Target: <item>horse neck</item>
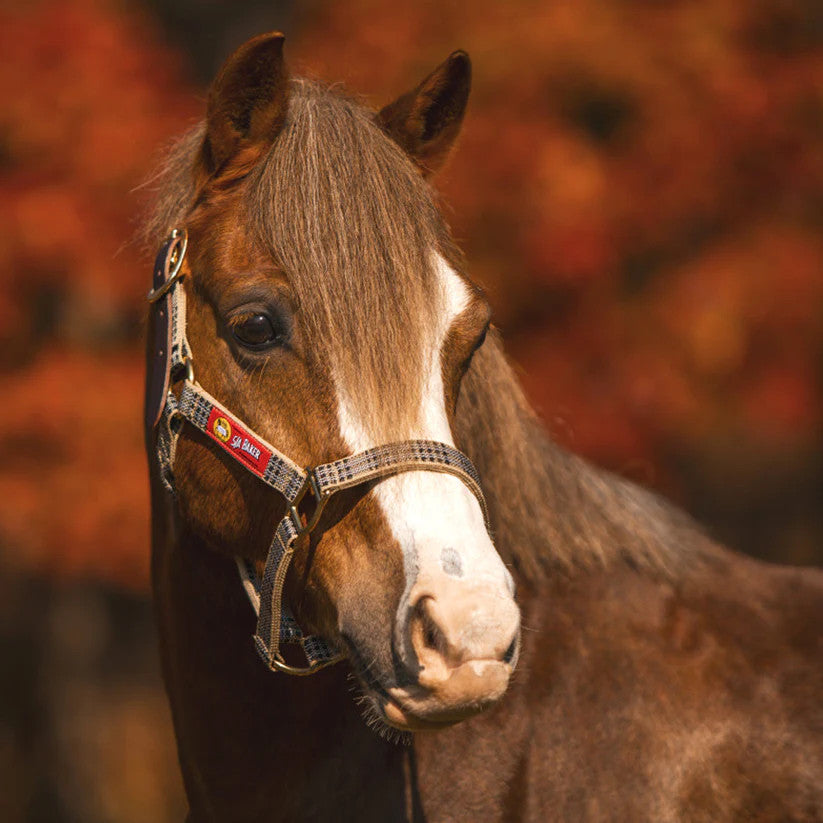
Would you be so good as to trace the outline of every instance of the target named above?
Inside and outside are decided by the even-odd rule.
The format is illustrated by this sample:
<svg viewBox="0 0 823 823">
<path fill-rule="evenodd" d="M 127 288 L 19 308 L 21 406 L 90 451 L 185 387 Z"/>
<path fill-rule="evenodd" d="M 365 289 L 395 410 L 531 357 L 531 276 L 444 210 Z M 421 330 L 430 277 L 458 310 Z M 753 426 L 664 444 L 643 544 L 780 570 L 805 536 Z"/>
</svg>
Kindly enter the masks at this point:
<svg viewBox="0 0 823 823">
<path fill-rule="evenodd" d="M 400 819 L 404 798 L 404 749 L 384 741 L 365 725 L 347 682 L 349 671 L 347 664 L 336 665 L 305 679 L 269 672 L 251 646 L 256 617 L 243 589 L 233 559 L 212 550 L 179 522 L 172 503 L 156 480 L 153 484 L 153 584 L 164 678 L 171 705 L 183 776 L 194 819 L 260 820 L 278 810 L 277 819 L 299 819 L 309 810 L 314 819 L 334 819 L 336 798 L 369 797 L 369 803 L 381 811 L 374 819 Z M 372 773 L 377 763 L 386 771 L 380 791 L 368 793 L 364 776 Z M 330 787 L 327 794 L 318 794 L 317 786 Z"/>
<path fill-rule="evenodd" d="M 665 579 L 686 574 L 701 560 L 715 554 L 718 549 L 686 514 L 649 491 L 587 463 L 551 442 L 522 392 L 497 335 L 492 335 L 477 353 L 461 388 L 454 428 L 458 446 L 466 452 L 479 471 L 490 510 L 497 549 L 522 579 L 536 581 L 559 569 L 568 574 L 620 563 Z"/>
</svg>

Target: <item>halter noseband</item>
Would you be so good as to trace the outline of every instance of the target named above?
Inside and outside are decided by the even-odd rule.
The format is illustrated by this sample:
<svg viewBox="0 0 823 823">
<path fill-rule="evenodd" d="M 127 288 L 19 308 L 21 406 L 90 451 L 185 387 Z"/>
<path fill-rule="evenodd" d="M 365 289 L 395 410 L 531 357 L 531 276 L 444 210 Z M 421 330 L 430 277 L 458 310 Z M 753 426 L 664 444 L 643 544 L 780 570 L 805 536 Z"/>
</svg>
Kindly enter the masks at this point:
<svg viewBox="0 0 823 823">
<path fill-rule="evenodd" d="M 381 445 L 335 461 L 303 469 L 240 421 L 195 381 L 192 354 L 186 335 L 186 306 L 183 264 L 187 246 L 187 231 L 175 229 L 156 255 L 152 287 L 147 297 L 154 314 L 153 346 L 146 389 L 146 428 L 157 432 L 155 448 L 161 482 L 171 495 L 175 494 L 173 470 L 177 442 L 183 421 L 188 421 L 255 476 L 282 495 L 287 505 L 286 513 L 275 529 L 261 580 L 246 558 L 235 558 L 244 588 L 258 618 L 254 641 L 259 654 L 270 669 L 304 676 L 342 659 L 344 654 L 319 637 L 304 635 L 283 599 L 283 585 L 297 542 L 308 537 L 317 526 L 327 501 L 337 492 L 406 471 L 421 470 L 449 473 L 461 479 L 479 502 L 488 530 L 489 519 L 477 472 L 468 457 L 448 444 L 424 440 L 411 440 Z M 300 668 L 287 664 L 280 651 L 280 643 L 300 644 L 309 666 Z M 315 500 L 312 514 L 303 517 L 298 508 L 309 495 Z M 183 379 L 179 398 L 170 388 L 172 381 Z"/>
</svg>

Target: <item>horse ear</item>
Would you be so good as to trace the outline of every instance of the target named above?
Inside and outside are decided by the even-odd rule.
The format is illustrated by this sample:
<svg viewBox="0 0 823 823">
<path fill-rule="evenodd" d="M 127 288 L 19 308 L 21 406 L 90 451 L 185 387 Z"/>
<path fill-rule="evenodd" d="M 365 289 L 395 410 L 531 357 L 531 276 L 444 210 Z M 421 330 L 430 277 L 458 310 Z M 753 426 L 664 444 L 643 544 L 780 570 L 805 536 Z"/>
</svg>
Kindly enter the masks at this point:
<svg viewBox="0 0 823 823">
<path fill-rule="evenodd" d="M 288 76 L 283 59 L 284 34 L 274 32 L 255 37 L 242 45 L 227 59 L 213 83 L 208 96 L 206 137 L 203 146 L 202 159 L 207 173 L 213 174 L 244 149 L 264 149 L 275 139 L 286 117 L 288 98 Z"/>
<path fill-rule="evenodd" d="M 467 105 L 471 82 L 471 64 L 468 54 L 461 49 L 453 53 L 414 89 L 383 108 L 378 115 L 382 127 L 414 160 L 425 176 L 432 174 L 444 163 L 459 131 Z"/>
</svg>

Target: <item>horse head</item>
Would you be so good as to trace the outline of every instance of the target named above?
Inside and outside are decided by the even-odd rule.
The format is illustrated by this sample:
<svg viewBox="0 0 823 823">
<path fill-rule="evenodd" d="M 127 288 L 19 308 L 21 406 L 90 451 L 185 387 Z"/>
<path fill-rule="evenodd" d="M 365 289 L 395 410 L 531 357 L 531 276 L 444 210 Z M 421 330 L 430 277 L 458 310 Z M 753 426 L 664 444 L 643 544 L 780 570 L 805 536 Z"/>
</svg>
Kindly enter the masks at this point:
<svg viewBox="0 0 823 823">
<path fill-rule="evenodd" d="M 189 238 L 186 266 L 187 331 L 201 386 L 298 465 L 313 466 L 381 444 L 420 438 L 454 445 L 452 427 L 462 379 L 489 326 L 489 306 L 466 276 L 427 181 L 449 152 L 462 120 L 471 83 L 467 55 L 456 51 L 422 83 L 377 114 L 318 84 L 289 78 L 283 62 L 283 36 L 271 33 L 251 40 L 230 57 L 211 88 L 183 223 Z M 345 652 L 376 716 L 399 729 L 433 728 L 460 721 L 495 703 L 506 690 L 519 650 L 519 617 L 512 578 L 492 544 L 478 500 L 458 477 L 414 469 L 355 487 L 332 498 L 311 536 L 297 545 L 283 594 L 299 623 Z M 180 521 L 215 551 L 264 564 L 273 529 L 285 514 L 286 502 L 225 456 L 201 432 L 185 426 L 177 443 L 174 472 Z"/>
</svg>

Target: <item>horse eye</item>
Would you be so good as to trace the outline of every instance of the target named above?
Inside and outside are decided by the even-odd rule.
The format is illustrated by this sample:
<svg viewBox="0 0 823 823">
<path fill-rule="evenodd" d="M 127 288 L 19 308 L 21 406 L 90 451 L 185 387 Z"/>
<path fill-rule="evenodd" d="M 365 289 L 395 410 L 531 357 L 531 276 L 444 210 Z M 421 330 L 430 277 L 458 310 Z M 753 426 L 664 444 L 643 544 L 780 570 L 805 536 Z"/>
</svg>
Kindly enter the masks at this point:
<svg viewBox="0 0 823 823">
<path fill-rule="evenodd" d="M 482 346 L 486 339 L 489 328 L 488 322 L 475 342 L 469 354 L 464 362 L 466 368 L 467 368 L 478 349 Z"/>
<path fill-rule="evenodd" d="M 235 338 L 243 345 L 250 348 L 263 348 L 278 342 L 280 335 L 276 330 L 271 318 L 267 315 L 262 313 L 256 313 L 245 317 L 232 324 L 232 331 Z"/>
</svg>

